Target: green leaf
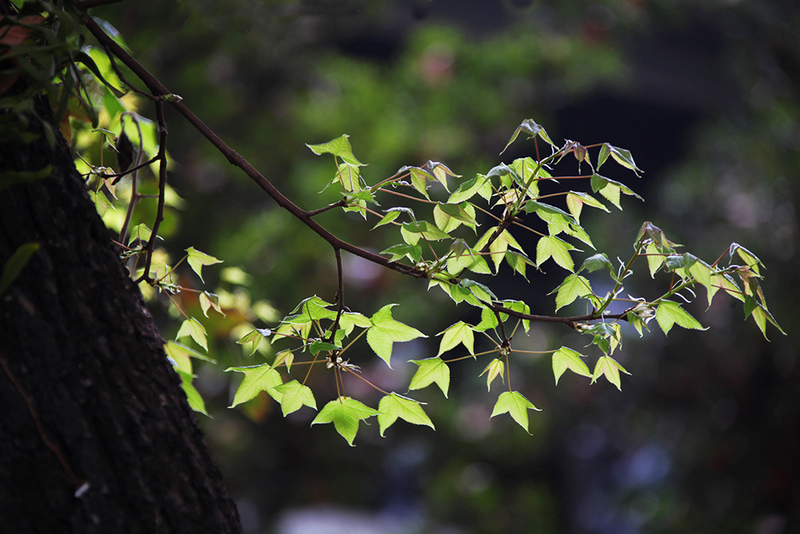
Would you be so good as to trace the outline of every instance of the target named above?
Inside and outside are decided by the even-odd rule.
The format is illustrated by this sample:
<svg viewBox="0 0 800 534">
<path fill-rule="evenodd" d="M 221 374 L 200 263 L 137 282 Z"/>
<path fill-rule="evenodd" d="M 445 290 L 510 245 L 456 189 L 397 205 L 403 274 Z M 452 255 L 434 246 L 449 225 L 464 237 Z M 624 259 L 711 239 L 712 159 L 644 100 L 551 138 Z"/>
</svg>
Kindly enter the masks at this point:
<svg viewBox="0 0 800 534">
<path fill-rule="evenodd" d="M 421 332 L 414 328 L 399 322 L 392 318 L 391 308 L 397 304 L 388 304 L 382 308 L 371 317 L 372 326 L 367 332 L 367 342 L 375 353 L 385 361 L 391 369 L 390 359 L 392 351 L 393 343 L 409 341 L 421 337 L 427 337 Z"/>
<path fill-rule="evenodd" d="M 307 406 L 315 410 L 317 409 L 315 399 L 310 388 L 300 383 L 296 380 L 289 381 L 272 388 L 280 394 L 279 396 L 282 412 L 284 417 L 298 410 L 303 406 Z"/>
<path fill-rule="evenodd" d="M 540 267 L 543 262 L 552 257 L 557 264 L 570 272 L 574 272 L 574 264 L 569 252 L 571 250 L 577 250 L 566 242 L 555 236 L 544 236 L 538 240 L 537 247 L 536 266 Z"/>
<path fill-rule="evenodd" d="M 689 329 L 705 330 L 708 328 L 703 326 L 698 321 L 682 308 L 680 304 L 676 302 L 668 300 L 662 300 L 658 305 L 656 312 L 656 321 L 664 332 L 666 336 L 673 326 L 675 324 L 684 328 Z"/>
<path fill-rule="evenodd" d="M 567 369 L 582 376 L 591 377 L 592 374 L 585 362 L 581 358 L 586 357 L 572 349 L 563 346 L 553 354 L 552 365 L 556 386 L 558 383 L 559 379 Z"/>
<path fill-rule="evenodd" d="M 492 272 L 484 258 L 475 250 L 469 248 L 464 241 L 456 238 L 450 248 L 452 254 L 447 259 L 447 272 L 456 276 L 466 269 L 479 274 L 490 274 Z"/>
<path fill-rule="evenodd" d="M 188 373 L 176 367 L 176 370 L 181 378 L 182 388 L 186 395 L 189 406 L 195 411 L 210 417 L 206 410 L 203 398 L 196 389 L 192 383 L 194 376 L 190 373 Z"/>
<path fill-rule="evenodd" d="M 448 239 L 450 236 L 435 226 L 423 220 L 424 221 L 415 221 L 403 223 L 401 227 L 401 234 L 405 242 L 414 246 L 422 237 L 429 241 Z"/>
<path fill-rule="evenodd" d="M 511 234 L 507 230 L 503 230 L 499 236 L 489 245 L 489 251 L 491 258 L 495 265 L 496 272 L 505 257 L 506 252 L 510 246 L 523 253 L 525 253 L 521 246 Z M 481 251 L 489 241 L 495 232 L 494 227 L 486 232 L 476 244 L 474 248 Z"/>
<path fill-rule="evenodd" d="M 275 388 L 281 384 L 282 380 L 279 373 L 268 364 L 261 364 L 261 365 L 242 367 L 230 367 L 225 370 L 227 372 L 233 371 L 242 373 L 245 375 L 244 379 L 237 389 L 231 408 L 248 401 L 257 396 L 260 392 L 265 391 L 277 401 L 281 401 L 281 393 Z"/>
<path fill-rule="evenodd" d="M 552 293 L 556 292 L 556 311 L 570 304 L 580 297 L 594 296 L 589 281 L 585 278 L 576 274 L 570 274 L 565 279 Z"/>
<path fill-rule="evenodd" d="M 504 257 L 507 264 L 516 272 L 520 273 L 527 281 L 526 270 L 528 265 L 535 265 L 527 256 L 511 250 L 507 250 Z"/>
<path fill-rule="evenodd" d="M 606 206 L 591 196 L 586 193 L 571 191 L 567 193 L 566 203 L 569 211 L 578 222 L 584 205 L 600 209 L 604 211 L 609 212 Z"/>
<path fill-rule="evenodd" d="M 309 350 L 313 355 L 317 355 L 320 352 L 327 351 L 331 352 L 334 351 L 341 350 L 341 347 L 332 343 L 326 342 L 316 339 L 309 346 Z"/>
<path fill-rule="evenodd" d="M 613 266 L 605 253 L 599 253 L 587 258 L 577 272 L 579 273 L 585 270 L 591 273 L 603 269 L 608 269 L 613 275 Z"/>
<path fill-rule="evenodd" d="M 424 195 L 428 199 L 430 198 L 427 189 L 427 185 L 428 179 L 434 180 L 434 177 L 426 171 L 418 167 L 411 167 L 409 169 L 412 185 L 416 190 Z"/>
<path fill-rule="evenodd" d="M 598 156 L 598 163 L 597 168 L 599 169 L 607 159 L 609 155 L 622 166 L 627 168 L 633 170 L 637 177 L 643 172 L 636 165 L 629 150 L 624 149 L 611 145 L 605 142 L 602 146 Z"/>
<path fill-rule="evenodd" d="M 175 341 L 168 341 L 164 346 L 165 351 L 169 360 L 177 367 L 182 370 L 191 374 L 193 369 L 191 358 L 199 359 L 205 361 L 216 363 L 213 359 L 189 347 Z"/>
<path fill-rule="evenodd" d="M 39 242 L 30 242 L 19 246 L 4 265 L 0 277 L 0 294 L 2 294 L 17 277 L 28 262 L 33 254 L 40 248 Z"/>
<path fill-rule="evenodd" d="M 528 135 L 529 138 L 534 138 L 538 135 L 543 140 L 552 146 L 555 146 L 542 126 L 537 123 L 532 119 L 526 119 L 519 125 L 504 148 L 501 154 L 514 142 L 520 133 L 524 133 Z"/>
<path fill-rule="evenodd" d="M 478 174 L 475 178 L 462 182 L 458 189 L 449 196 L 448 204 L 457 204 L 471 199 L 476 193 L 488 201 L 492 193 L 490 178 L 484 175 Z"/>
<path fill-rule="evenodd" d="M 621 371 L 626 374 L 630 375 L 616 360 L 609 356 L 602 356 L 597 360 L 592 377 L 591 383 L 595 383 L 598 378 L 604 375 L 608 381 L 616 386 L 621 392 L 621 381 L 619 373 Z"/>
<path fill-rule="evenodd" d="M 442 359 L 437 357 L 420 360 L 409 360 L 410 362 L 420 366 L 412 378 L 409 386 L 409 390 L 416 390 L 424 388 L 435 382 L 447 399 L 450 380 L 450 369 Z"/>
<path fill-rule="evenodd" d="M 380 429 L 381 436 L 384 436 L 385 430 L 397 421 L 398 417 L 412 424 L 429 426 L 430 428 L 435 429 L 434 425 L 419 403 L 411 399 L 399 395 L 395 393 L 392 393 L 383 397 L 379 404 L 377 417 Z"/>
<path fill-rule="evenodd" d="M 188 255 L 187 260 L 190 266 L 197 275 L 203 280 L 201 271 L 203 266 L 212 265 L 223 261 L 190 247 L 186 251 Z"/>
<path fill-rule="evenodd" d="M 527 410 L 532 409 L 538 411 L 542 411 L 533 405 L 530 401 L 517 391 L 508 391 L 501 394 L 498 398 L 494 407 L 491 417 L 505 413 L 509 413 L 514 420 L 527 432 L 530 433 L 528 428 L 529 424 Z"/>
<path fill-rule="evenodd" d="M 439 351 L 437 356 L 439 356 L 455 347 L 459 344 L 463 344 L 470 354 L 474 354 L 474 333 L 471 326 L 461 321 L 459 321 L 437 335 L 442 335 Z"/>
<path fill-rule="evenodd" d="M 763 266 L 763 264 L 757 256 L 737 243 L 732 243 L 729 248 L 729 255 L 732 259 L 735 252 L 740 256 L 740 257 L 755 273 L 760 275 L 759 265 Z"/>
<path fill-rule="evenodd" d="M 372 228 L 374 229 L 384 225 L 389 224 L 395 220 L 400 214 L 400 212 L 395 210 L 386 212 L 386 215 Z"/>
<path fill-rule="evenodd" d="M 475 231 L 478 224 L 475 218 L 476 213 L 474 208 L 469 202 L 464 202 L 460 204 L 451 204 L 437 203 L 433 211 L 435 225 L 444 232 L 449 233 L 463 223 Z"/>
<path fill-rule="evenodd" d="M 378 414 L 378 411 L 365 405 L 358 401 L 349 397 L 342 396 L 327 403 L 311 423 L 311 425 L 318 424 L 333 423 L 336 430 L 348 443 L 351 447 L 357 433 L 360 421 Z"/>
<path fill-rule="evenodd" d="M 530 308 L 524 301 L 510 300 L 504 300 L 499 303 L 509 309 L 519 313 L 530 314 Z M 528 333 L 530 326 L 530 320 L 524 319 L 522 322 L 525 332 Z M 510 317 L 506 314 L 500 312 L 500 318 L 504 323 Z"/>
<path fill-rule="evenodd" d="M 505 366 L 503 360 L 499 358 L 496 358 L 491 361 L 480 375 L 487 374 L 487 388 L 490 392 L 493 380 L 499 376 L 503 379 L 504 374 L 505 370 Z"/>
<path fill-rule="evenodd" d="M 353 154 L 348 134 L 344 134 L 326 143 L 312 145 L 306 144 L 316 155 L 320 155 L 328 153 L 340 158 L 345 162 L 354 165 L 361 166 L 363 165 Z"/>
<path fill-rule="evenodd" d="M 403 243 L 394 245 L 380 252 L 380 254 L 388 254 L 392 255 L 391 261 L 396 261 L 404 257 L 408 257 L 411 261 L 415 263 L 419 262 L 422 256 L 422 247 L 418 244 L 411 244 Z"/>
<path fill-rule="evenodd" d="M 661 252 L 655 242 L 651 241 L 645 248 L 646 260 L 647 258 L 649 272 L 652 279 L 665 262 L 666 255 Z"/>
<path fill-rule="evenodd" d="M 594 174 L 591 178 L 591 187 L 594 192 L 598 192 L 604 197 L 621 210 L 620 197 L 620 193 L 638 198 L 640 200 L 644 199 L 625 185 L 621 183 L 602 176 L 598 174 Z"/>
<path fill-rule="evenodd" d="M 196 319 L 192 317 L 183 321 L 179 330 L 176 336 L 179 339 L 183 337 L 190 337 L 199 345 L 208 351 L 207 340 L 207 334 L 204 326 Z"/>
</svg>

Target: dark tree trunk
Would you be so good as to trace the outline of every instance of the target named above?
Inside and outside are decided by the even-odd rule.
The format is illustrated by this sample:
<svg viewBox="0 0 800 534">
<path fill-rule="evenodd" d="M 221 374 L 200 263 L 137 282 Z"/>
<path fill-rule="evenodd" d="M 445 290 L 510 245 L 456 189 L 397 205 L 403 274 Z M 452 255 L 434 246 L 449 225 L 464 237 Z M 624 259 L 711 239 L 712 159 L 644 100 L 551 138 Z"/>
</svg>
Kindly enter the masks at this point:
<svg viewBox="0 0 800 534">
<path fill-rule="evenodd" d="M 136 287 L 128 275 L 78 176 L 65 140 L 59 136 L 53 151 L 42 136 L 32 144 L 0 143 L 0 175 L 7 170 L 36 170 L 52 163 L 53 172 L 49 177 L 30 184 L 17 184 L 0 191 L 0 266 L 5 265 L 15 249 L 26 242 L 41 244 L 19 276 L 0 297 L 0 531 L 12 533 L 224 533 L 241 531 L 238 515 L 182 391 L 178 377 L 167 361 L 160 337 Z"/>
</svg>

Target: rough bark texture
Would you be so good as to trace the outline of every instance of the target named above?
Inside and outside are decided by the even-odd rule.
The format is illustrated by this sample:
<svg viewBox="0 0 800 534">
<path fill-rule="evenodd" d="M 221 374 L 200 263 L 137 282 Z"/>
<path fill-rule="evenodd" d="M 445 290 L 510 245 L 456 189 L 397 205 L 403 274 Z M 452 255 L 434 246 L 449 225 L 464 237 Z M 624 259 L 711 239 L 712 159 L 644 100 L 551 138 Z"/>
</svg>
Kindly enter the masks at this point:
<svg viewBox="0 0 800 534">
<path fill-rule="evenodd" d="M 38 242 L 41 247 L 0 299 L 0 532 L 94 533 L 224 533 L 241 531 L 238 515 L 182 391 L 178 377 L 167 362 L 160 337 L 136 287 L 130 279 L 75 170 L 66 142 L 60 136 L 53 151 L 42 137 L 32 144 L 0 143 L 0 173 L 6 170 L 35 170 L 53 164 L 51 177 L 29 184 L 15 184 L 0 192 L 0 266 L 5 265 L 12 253 L 23 243 Z"/>
</svg>

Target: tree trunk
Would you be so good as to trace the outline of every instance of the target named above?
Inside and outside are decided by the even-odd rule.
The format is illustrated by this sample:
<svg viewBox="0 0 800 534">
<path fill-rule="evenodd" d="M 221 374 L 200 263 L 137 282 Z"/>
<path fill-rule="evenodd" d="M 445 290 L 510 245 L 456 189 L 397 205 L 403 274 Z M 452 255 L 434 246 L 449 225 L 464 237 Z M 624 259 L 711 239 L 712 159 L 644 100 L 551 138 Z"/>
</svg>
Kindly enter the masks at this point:
<svg viewBox="0 0 800 534">
<path fill-rule="evenodd" d="M 60 533 L 225 533 L 242 531 L 238 516 L 180 386 L 180 380 L 167 361 L 162 341 L 135 285 L 131 281 L 75 169 L 67 144 L 59 134 L 54 149 L 50 148 L 39 126 L 31 125 L 40 135 L 34 143 L 0 142 L 0 176 L 6 170 L 38 170 L 51 163 L 52 175 L 33 183 L 12 185 L 0 192 L 0 266 L 5 265 L 18 246 L 34 241 L 41 246 L 0 298 L 0 531 L 18 534 L 33 532 Z"/>
</svg>

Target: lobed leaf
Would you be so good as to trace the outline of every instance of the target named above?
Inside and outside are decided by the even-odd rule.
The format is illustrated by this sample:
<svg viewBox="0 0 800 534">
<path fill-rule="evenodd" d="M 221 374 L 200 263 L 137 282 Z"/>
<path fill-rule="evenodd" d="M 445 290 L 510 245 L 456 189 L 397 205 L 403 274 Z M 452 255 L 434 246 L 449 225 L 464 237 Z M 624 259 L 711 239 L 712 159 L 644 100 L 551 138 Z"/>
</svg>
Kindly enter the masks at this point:
<svg viewBox="0 0 800 534">
<path fill-rule="evenodd" d="M 183 337 L 190 337 L 199 345 L 208 351 L 207 340 L 207 334 L 204 326 L 195 318 L 189 318 L 183 321 L 176 336 L 179 339 Z"/>
<path fill-rule="evenodd" d="M 279 393 L 279 397 L 283 416 L 285 417 L 305 406 L 309 407 L 316 410 L 316 401 L 310 388 L 300 383 L 296 380 L 295 380 L 275 386 L 273 390 Z"/>
<path fill-rule="evenodd" d="M 383 397 L 379 404 L 377 416 L 381 435 L 383 437 L 386 429 L 396 422 L 398 418 L 402 419 L 412 424 L 429 426 L 430 428 L 435 429 L 433 424 L 429 417 L 422 408 L 419 402 L 413 400 L 399 395 L 394 392 Z"/>
<path fill-rule="evenodd" d="M 585 278 L 576 274 L 570 274 L 565 279 L 555 290 L 549 294 L 556 293 L 556 311 L 570 304 L 580 297 L 593 296 L 593 292 L 589 281 Z"/>
<path fill-rule="evenodd" d="M 352 165 L 362 166 L 363 165 L 353 154 L 348 134 L 344 134 L 325 143 L 310 145 L 312 144 L 305 144 L 317 155 L 329 153 Z"/>
<path fill-rule="evenodd" d="M 202 275 L 202 267 L 222 262 L 223 261 L 197 250 L 190 246 L 186 251 L 187 253 L 187 261 L 194 272 L 203 280 Z"/>
<path fill-rule="evenodd" d="M 415 390 L 422 389 L 434 383 L 440 388 L 447 399 L 450 380 L 450 370 L 446 363 L 439 357 L 436 357 L 420 360 L 408 360 L 419 367 L 412 378 L 409 386 L 409 390 Z"/>
<path fill-rule="evenodd" d="M 661 300 L 658 304 L 656 312 L 656 320 L 666 336 L 675 324 L 684 328 L 689 329 L 705 330 L 708 328 L 703 326 L 698 321 L 682 308 L 680 304 L 676 302 L 668 300 Z"/>
<path fill-rule="evenodd" d="M 463 344 L 470 354 L 474 354 L 474 333 L 471 326 L 461 321 L 459 321 L 436 335 L 442 335 L 438 356 L 454 348 L 459 344 Z"/>
<path fill-rule="evenodd" d="M 280 402 L 282 396 L 280 392 L 275 388 L 281 384 L 282 380 L 279 373 L 268 364 L 261 364 L 256 366 L 236 367 L 230 367 L 225 370 L 227 372 L 233 371 L 243 373 L 245 376 L 242 382 L 237 389 L 232 403 L 229 409 L 255 398 L 260 392 L 265 391 L 277 401 Z"/>
<path fill-rule="evenodd" d="M 311 425 L 318 424 L 333 423 L 336 430 L 348 443 L 351 447 L 357 433 L 360 421 L 378 414 L 378 411 L 365 405 L 357 400 L 344 396 L 342 396 L 337 399 L 328 402 L 311 423 Z"/>
<path fill-rule="evenodd" d="M 487 388 L 490 392 L 491 388 L 491 384 L 499 375 L 502 380 L 504 375 L 505 369 L 505 365 L 502 359 L 496 358 L 491 361 L 480 375 L 487 374 Z"/>
<path fill-rule="evenodd" d="M 508 413 L 526 432 L 530 433 L 528 428 L 529 424 L 527 410 L 532 409 L 538 411 L 542 411 L 533 405 L 530 401 L 517 391 L 508 391 L 501 394 L 496 401 L 491 417 L 505 413 Z"/>
<path fill-rule="evenodd" d="M 409 341 L 422 337 L 427 337 L 421 332 L 392 318 L 391 308 L 397 304 L 388 304 L 375 313 L 370 319 L 372 325 L 367 332 L 367 342 L 375 353 L 386 362 L 387 365 L 391 368 L 390 360 L 392 351 L 393 343 Z"/>
<path fill-rule="evenodd" d="M 626 374 L 631 375 L 616 360 L 609 356 L 602 356 L 597 360 L 592 377 L 591 383 L 595 383 L 600 376 L 605 376 L 608 381 L 616 386 L 621 392 L 621 381 L 619 373 L 621 371 Z"/>
<path fill-rule="evenodd" d="M 586 357 L 575 350 L 562 346 L 553 354 L 552 365 L 556 386 L 558 383 L 559 379 L 567 369 L 582 376 L 591 377 L 592 375 L 585 362 L 581 358 Z"/>
</svg>

